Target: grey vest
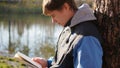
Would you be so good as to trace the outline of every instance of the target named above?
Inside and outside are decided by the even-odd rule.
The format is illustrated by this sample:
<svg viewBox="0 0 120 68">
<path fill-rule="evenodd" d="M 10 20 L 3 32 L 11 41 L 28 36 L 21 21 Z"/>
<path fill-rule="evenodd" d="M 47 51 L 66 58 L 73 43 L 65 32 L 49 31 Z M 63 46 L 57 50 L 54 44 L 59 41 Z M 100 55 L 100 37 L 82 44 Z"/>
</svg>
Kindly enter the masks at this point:
<svg viewBox="0 0 120 68">
<path fill-rule="evenodd" d="M 84 22 L 77 25 L 73 27 L 69 27 L 69 26 L 64 28 L 64 29 L 59 37 L 59 39 L 57 44 L 57 46 L 58 44 L 57 49 L 54 62 L 52 62 L 52 66 L 49 68 L 74 68 L 73 58 L 76 58 L 74 57 L 73 57 L 73 53 L 72 53 L 75 46 L 82 38 L 84 36 L 93 36 L 97 38 L 99 41 L 100 39 L 100 37 L 98 32 L 97 29 L 93 23 L 93 21 L 86 21 L 88 22 Z"/>
</svg>

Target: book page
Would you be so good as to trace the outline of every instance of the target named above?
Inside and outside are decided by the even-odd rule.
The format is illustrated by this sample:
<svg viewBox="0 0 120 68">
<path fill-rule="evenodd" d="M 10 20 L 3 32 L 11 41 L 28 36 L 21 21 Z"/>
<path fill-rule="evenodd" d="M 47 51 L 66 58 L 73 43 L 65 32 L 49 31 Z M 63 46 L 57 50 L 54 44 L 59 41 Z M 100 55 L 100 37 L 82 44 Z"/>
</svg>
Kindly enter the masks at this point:
<svg viewBox="0 0 120 68">
<path fill-rule="evenodd" d="M 23 54 L 24 53 L 17 52 L 14 57 L 19 59 L 23 61 L 32 66 L 34 66 L 34 68 L 42 68 L 42 66 L 41 65 L 37 63 L 32 60 L 31 59 L 31 58 Z"/>
</svg>

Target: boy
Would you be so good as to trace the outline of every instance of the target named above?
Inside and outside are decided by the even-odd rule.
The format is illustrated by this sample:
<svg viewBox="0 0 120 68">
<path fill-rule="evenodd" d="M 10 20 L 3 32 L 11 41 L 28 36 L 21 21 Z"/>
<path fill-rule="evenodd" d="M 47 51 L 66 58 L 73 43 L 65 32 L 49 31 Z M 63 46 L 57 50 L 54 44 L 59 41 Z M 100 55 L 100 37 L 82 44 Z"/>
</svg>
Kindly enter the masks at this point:
<svg viewBox="0 0 120 68">
<path fill-rule="evenodd" d="M 76 6 L 74 0 L 43 0 L 43 13 L 48 16 L 51 16 L 52 20 L 53 23 L 57 23 L 63 26 L 64 28 L 59 37 L 57 44 L 56 54 L 54 58 L 55 59 L 50 60 L 46 60 L 42 58 L 37 57 L 33 58 L 34 61 L 42 65 L 43 68 L 47 68 L 45 67 L 52 68 L 102 68 L 102 56 L 103 54 L 100 41 L 101 41 L 99 33 L 94 23 L 96 23 L 96 18 L 93 13 L 93 12 L 90 7 L 86 4 L 81 5 L 78 9 Z"/>
</svg>

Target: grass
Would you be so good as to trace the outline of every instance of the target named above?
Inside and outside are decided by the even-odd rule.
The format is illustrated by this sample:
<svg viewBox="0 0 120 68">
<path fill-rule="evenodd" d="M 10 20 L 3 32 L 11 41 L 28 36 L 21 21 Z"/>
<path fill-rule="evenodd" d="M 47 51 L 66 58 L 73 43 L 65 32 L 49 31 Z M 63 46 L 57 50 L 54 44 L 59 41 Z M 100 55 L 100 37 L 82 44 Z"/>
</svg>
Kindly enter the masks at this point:
<svg viewBox="0 0 120 68">
<path fill-rule="evenodd" d="M 13 58 L 2 56 L 0 56 L 0 68 L 26 68 L 26 64 L 23 63 Z"/>
</svg>

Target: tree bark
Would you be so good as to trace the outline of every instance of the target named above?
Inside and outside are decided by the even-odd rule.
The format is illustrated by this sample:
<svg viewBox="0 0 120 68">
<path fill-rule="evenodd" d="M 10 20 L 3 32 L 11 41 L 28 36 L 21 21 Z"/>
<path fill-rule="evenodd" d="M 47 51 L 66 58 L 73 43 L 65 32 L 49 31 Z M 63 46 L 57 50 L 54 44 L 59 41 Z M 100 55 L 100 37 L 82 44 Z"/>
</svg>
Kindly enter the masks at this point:
<svg viewBox="0 0 120 68">
<path fill-rule="evenodd" d="M 103 57 L 103 68 L 120 68 L 120 0 L 96 0 L 95 3 L 95 14 L 98 20 L 98 24 L 97 24 L 99 28 L 98 28 L 100 32 L 103 39 L 102 44 L 104 56 Z"/>
</svg>

